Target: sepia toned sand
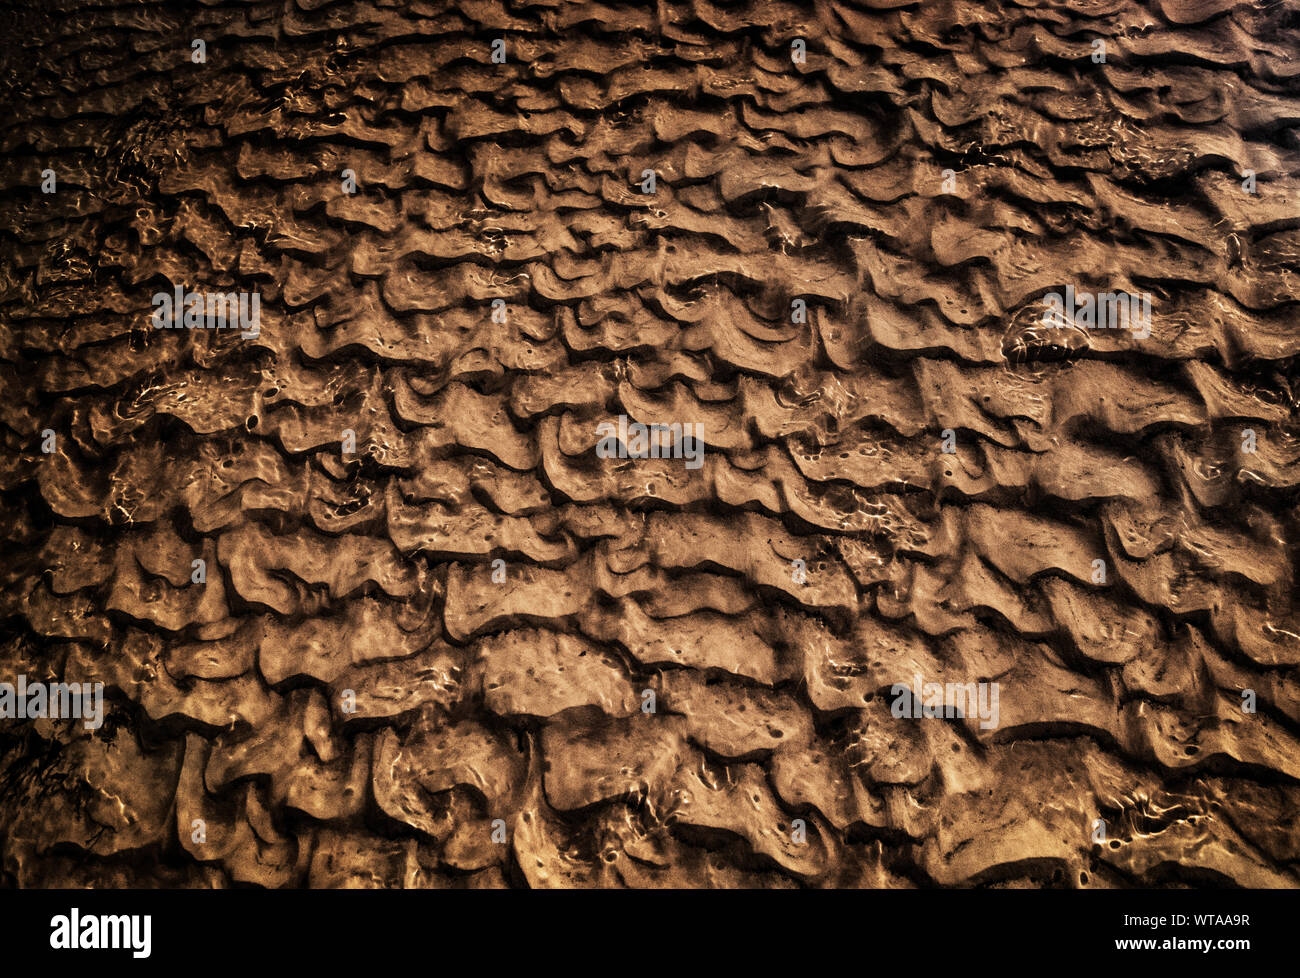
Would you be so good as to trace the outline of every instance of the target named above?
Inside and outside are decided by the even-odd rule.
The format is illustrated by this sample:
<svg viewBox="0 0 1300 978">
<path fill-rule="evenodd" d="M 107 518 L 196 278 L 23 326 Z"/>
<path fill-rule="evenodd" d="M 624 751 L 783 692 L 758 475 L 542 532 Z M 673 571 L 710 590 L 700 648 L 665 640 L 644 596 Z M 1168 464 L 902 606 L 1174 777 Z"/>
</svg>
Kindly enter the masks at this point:
<svg viewBox="0 0 1300 978">
<path fill-rule="evenodd" d="M 1295 585 L 1300 473 L 1300 4 L 1211 0 L 671 2 L 285 0 L 180 4 L 57 1 L 6 14 L 0 82 L 0 392 L 0 680 L 103 682 L 106 720 L 0 720 L 0 885 L 20 887 L 1079 887 L 1300 885 L 1300 621 Z M 151 296 L 177 287 L 261 293 L 261 330 L 153 329 Z M 1065 290 L 1150 294 L 1151 333 L 1042 326 L 1044 293 Z M 598 424 L 700 424 L 704 461 L 598 457 Z M 999 719 L 893 716 L 894 683 L 997 683 Z"/>
</svg>

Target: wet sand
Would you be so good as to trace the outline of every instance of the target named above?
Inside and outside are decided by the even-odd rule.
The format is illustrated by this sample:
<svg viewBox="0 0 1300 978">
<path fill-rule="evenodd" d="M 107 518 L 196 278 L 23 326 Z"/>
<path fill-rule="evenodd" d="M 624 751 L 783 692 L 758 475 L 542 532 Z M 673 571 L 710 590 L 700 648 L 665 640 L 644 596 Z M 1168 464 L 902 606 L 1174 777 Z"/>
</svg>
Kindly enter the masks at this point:
<svg viewBox="0 0 1300 978">
<path fill-rule="evenodd" d="M 0 720 L 0 884 L 11 886 L 274 887 L 1100 887 L 1300 884 L 1300 615 L 1296 612 L 1300 236 L 1300 5 L 1198 0 L 995 3 L 434 3 L 65 3 L 7 16 L 0 69 L 0 380 L 6 403 L 0 459 L 0 681 L 104 683 L 103 727 L 50 718 Z M 153 328 L 154 294 L 258 294 L 257 335 L 230 328 Z M 1045 295 L 1145 296 L 1150 328 L 1043 325 Z M 898 691 L 931 683 L 997 692 L 997 716 L 927 716 Z M 659 448 L 651 426 L 698 425 L 700 464 Z"/>
</svg>

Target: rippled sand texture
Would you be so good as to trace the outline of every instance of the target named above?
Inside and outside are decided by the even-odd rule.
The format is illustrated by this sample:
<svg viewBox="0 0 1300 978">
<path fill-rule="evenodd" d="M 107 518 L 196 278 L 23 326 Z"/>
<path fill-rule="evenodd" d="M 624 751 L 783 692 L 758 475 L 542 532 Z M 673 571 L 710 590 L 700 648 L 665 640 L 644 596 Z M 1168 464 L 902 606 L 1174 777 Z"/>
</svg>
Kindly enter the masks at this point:
<svg viewBox="0 0 1300 978">
<path fill-rule="evenodd" d="M 20 886 L 478 886 L 785 887 L 1296 885 L 1300 879 L 1300 617 L 1296 604 L 1300 206 L 1300 3 L 1162 2 L 748 3 L 440 2 L 55 3 L 11 17 L 5 32 L 0 329 L 4 410 L 0 677 L 105 683 L 104 727 L 50 719 L 0 722 L 0 882 Z M 1151 294 L 1152 334 L 1041 328 L 1042 295 L 1066 288 Z M 261 332 L 151 328 L 152 295 L 174 288 L 261 293 Z M 704 463 L 596 457 L 598 423 L 700 423 Z M 1000 721 L 891 716 L 892 685 L 997 682 Z"/>
</svg>

